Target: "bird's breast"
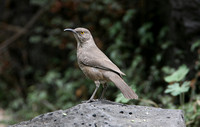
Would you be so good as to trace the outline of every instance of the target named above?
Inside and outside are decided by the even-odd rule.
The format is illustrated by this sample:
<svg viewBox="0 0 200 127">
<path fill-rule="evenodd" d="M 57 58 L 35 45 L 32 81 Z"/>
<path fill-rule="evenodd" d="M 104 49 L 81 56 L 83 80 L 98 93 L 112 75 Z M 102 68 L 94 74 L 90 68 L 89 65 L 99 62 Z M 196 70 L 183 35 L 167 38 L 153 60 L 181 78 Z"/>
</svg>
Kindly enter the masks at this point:
<svg viewBox="0 0 200 127">
<path fill-rule="evenodd" d="M 100 69 L 93 67 L 83 65 L 79 65 L 79 66 L 83 72 L 86 76 L 87 77 L 95 81 L 107 81 L 107 80 L 104 76 L 103 74 L 105 70 Z"/>
</svg>

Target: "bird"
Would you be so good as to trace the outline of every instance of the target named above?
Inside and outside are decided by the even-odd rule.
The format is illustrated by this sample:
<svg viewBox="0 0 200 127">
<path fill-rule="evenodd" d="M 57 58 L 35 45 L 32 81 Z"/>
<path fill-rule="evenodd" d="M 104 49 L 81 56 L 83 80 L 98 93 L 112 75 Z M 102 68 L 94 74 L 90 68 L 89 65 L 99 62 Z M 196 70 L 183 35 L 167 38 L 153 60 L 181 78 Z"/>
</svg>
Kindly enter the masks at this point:
<svg viewBox="0 0 200 127">
<path fill-rule="evenodd" d="M 92 95 L 88 101 L 86 102 L 90 102 L 94 101 L 94 98 L 97 91 L 101 83 L 103 87 L 103 91 L 100 97 L 100 99 L 104 99 L 104 95 L 106 91 L 107 87 L 107 82 L 113 82 L 117 88 L 119 88 L 125 98 L 130 99 L 138 99 L 138 95 L 132 90 L 130 86 L 128 86 L 121 76 L 125 76 L 125 74 L 107 57 L 96 45 L 92 35 L 88 29 L 79 27 L 74 29 L 70 28 L 67 28 L 63 30 L 66 31 L 72 32 L 77 42 L 77 60 L 79 67 L 85 75 L 85 76 L 94 81 L 96 87 Z"/>
</svg>

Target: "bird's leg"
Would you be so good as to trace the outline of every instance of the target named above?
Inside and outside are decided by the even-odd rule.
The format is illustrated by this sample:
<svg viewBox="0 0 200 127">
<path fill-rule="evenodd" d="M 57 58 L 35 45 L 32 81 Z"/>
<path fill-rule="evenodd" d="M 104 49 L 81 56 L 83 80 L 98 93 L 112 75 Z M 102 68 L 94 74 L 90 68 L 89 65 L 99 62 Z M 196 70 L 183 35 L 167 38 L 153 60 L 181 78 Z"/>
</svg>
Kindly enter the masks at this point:
<svg viewBox="0 0 200 127">
<path fill-rule="evenodd" d="M 102 84 L 103 86 L 103 91 L 101 95 L 100 99 L 103 99 L 106 91 L 107 89 L 107 83 Z"/>
<path fill-rule="evenodd" d="M 99 81 L 95 81 L 96 88 L 95 89 L 92 95 L 88 101 L 85 102 L 90 102 L 95 100 L 93 99 L 100 85 L 100 82 Z"/>
</svg>

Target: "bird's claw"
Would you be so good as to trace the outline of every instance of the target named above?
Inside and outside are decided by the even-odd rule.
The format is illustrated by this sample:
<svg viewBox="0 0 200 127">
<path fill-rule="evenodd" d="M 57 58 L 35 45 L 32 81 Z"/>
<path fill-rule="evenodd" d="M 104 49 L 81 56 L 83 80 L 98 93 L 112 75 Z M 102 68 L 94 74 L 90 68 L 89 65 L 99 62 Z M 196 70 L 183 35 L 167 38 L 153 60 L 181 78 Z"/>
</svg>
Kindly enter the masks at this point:
<svg viewBox="0 0 200 127">
<path fill-rule="evenodd" d="M 90 99 L 86 101 L 82 101 L 82 103 L 89 103 L 97 101 L 94 99 Z"/>
</svg>

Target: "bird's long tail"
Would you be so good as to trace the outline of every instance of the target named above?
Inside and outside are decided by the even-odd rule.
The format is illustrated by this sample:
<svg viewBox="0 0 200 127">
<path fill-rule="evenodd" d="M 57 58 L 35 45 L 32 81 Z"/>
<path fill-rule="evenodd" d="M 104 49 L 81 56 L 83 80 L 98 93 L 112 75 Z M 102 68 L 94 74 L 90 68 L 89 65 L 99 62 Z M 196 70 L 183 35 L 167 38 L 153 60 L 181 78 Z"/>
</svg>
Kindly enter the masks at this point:
<svg viewBox="0 0 200 127">
<path fill-rule="evenodd" d="M 138 99 L 138 97 L 136 93 L 132 90 L 130 86 L 127 85 L 121 77 L 117 74 L 113 72 L 111 72 L 107 75 L 110 75 L 108 77 L 120 90 L 124 96 L 125 98 L 130 99 Z"/>
</svg>

